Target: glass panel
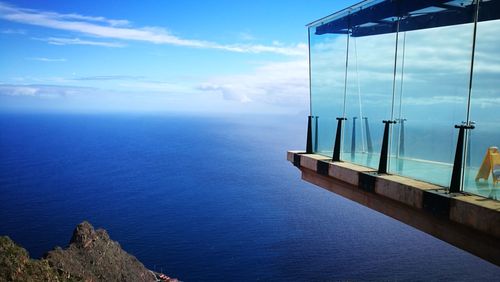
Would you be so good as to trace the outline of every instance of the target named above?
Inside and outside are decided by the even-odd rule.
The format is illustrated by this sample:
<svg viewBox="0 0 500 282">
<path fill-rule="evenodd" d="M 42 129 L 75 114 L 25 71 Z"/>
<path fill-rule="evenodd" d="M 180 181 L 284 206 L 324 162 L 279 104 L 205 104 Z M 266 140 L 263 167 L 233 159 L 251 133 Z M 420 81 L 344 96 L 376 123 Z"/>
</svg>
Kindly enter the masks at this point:
<svg viewBox="0 0 500 282">
<path fill-rule="evenodd" d="M 348 118 L 344 125 L 342 159 L 374 168 L 378 167 L 384 126 L 381 120 L 388 119 L 396 120 L 397 124 L 393 126 L 390 139 L 389 172 L 448 186 L 450 181 L 458 130 L 453 127 L 467 120 L 467 115 L 473 32 L 473 22 L 475 7 L 470 0 L 447 1 L 435 6 L 427 1 L 367 1 L 316 22 L 310 28 L 311 110 L 316 122 L 313 127 L 314 152 L 331 156 L 336 126 L 336 117 L 344 116 Z M 483 1 L 485 20 L 494 20 L 494 14 L 499 12 L 498 1 Z M 477 155 L 474 150 L 474 134 L 480 133 L 472 133 L 470 154 Z M 493 94 L 478 90 L 479 95 L 498 95 Z M 397 59 L 393 60 L 397 45 Z M 474 156 L 466 161 L 474 163 Z M 397 65 L 394 74 L 394 61 Z M 497 100 L 484 100 L 492 103 Z"/>
<path fill-rule="evenodd" d="M 382 139 L 384 128 L 383 120 L 391 120 L 394 72 L 394 62 L 396 38 L 396 32 L 384 34 L 350 38 L 349 58 L 346 103 L 346 119 L 344 137 L 344 145 L 342 159 L 347 161 L 377 169 L 379 164 Z"/>
<path fill-rule="evenodd" d="M 448 187 L 450 183 L 458 132 L 453 126 L 466 120 L 473 32 L 473 10 L 470 1 L 461 1 L 457 6 L 454 1 L 442 6 L 448 9 L 438 8 L 410 12 L 401 22 L 401 32 L 398 43 L 402 53 L 397 62 L 399 76 L 397 92 L 399 97 L 396 101 L 395 116 L 399 123 L 393 127 L 391 164 L 390 172 L 434 183 Z"/>
<path fill-rule="evenodd" d="M 476 44 L 473 83 L 470 114 L 471 121 L 475 122 L 475 128 L 470 132 L 469 147 L 466 159 L 464 190 L 468 192 L 479 194 L 494 199 L 500 199 L 500 155 L 497 150 L 500 146 L 500 90 L 499 86 L 500 78 L 500 20 L 496 19 L 500 17 L 500 1 L 484 1 L 480 4 L 479 17 L 480 21 L 477 26 Z"/>
<path fill-rule="evenodd" d="M 311 115 L 315 117 L 313 124 L 313 136 L 313 150 L 315 153 L 332 156 L 334 137 L 336 129 L 336 117 L 341 117 L 343 112 L 343 100 L 345 73 L 345 62 L 347 46 L 347 34 L 339 34 L 325 33 L 320 35 L 316 34 L 316 27 L 309 27 L 310 41 L 310 60 L 311 82 Z"/>
</svg>

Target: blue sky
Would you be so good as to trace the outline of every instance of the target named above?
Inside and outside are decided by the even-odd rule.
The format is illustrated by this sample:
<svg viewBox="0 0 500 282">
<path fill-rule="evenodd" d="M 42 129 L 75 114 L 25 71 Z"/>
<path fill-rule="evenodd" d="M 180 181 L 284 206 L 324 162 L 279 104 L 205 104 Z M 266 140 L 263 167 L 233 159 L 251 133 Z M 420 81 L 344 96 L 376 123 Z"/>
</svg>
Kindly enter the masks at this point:
<svg viewBox="0 0 500 282">
<path fill-rule="evenodd" d="M 356 3 L 358 1 L 335 1 L 325 0 L 303 1 L 67 1 L 0 1 L 0 111 L 63 111 L 86 112 L 140 111 L 157 112 L 230 112 L 295 113 L 308 110 L 307 31 L 304 24 Z"/>
</svg>

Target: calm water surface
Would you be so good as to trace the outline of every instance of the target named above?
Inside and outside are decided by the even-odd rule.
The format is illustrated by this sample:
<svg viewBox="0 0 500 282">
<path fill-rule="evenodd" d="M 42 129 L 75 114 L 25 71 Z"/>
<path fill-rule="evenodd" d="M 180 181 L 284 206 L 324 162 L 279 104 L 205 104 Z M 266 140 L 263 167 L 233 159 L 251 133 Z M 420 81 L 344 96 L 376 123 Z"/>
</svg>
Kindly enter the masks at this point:
<svg viewBox="0 0 500 282">
<path fill-rule="evenodd" d="M 299 171 L 286 161 L 286 150 L 304 148 L 305 126 L 303 117 L 261 116 L 196 117 L 136 115 L 0 114 L 0 234 L 6 234 L 28 249 L 32 256 L 38 257 L 56 245 L 66 246 L 74 226 L 83 220 L 89 220 L 94 226 L 106 228 L 114 240 L 118 240 L 124 249 L 133 254 L 149 268 L 159 270 L 186 281 L 324 280 L 498 280 L 500 268 L 493 265 L 394 220 L 300 180 Z"/>
</svg>

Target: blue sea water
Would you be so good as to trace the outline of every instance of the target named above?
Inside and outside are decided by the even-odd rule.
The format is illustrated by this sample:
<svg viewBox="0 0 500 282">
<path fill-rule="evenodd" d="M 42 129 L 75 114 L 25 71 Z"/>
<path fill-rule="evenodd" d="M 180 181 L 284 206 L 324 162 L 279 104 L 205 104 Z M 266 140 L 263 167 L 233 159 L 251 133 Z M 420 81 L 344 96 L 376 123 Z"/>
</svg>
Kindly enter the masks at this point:
<svg viewBox="0 0 500 282">
<path fill-rule="evenodd" d="M 9 236 L 27 249 L 33 257 L 39 257 L 55 246 L 66 246 L 76 224 L 87 219 L 95 226 L 107 229 L 111 237 L 150 268 L 187 281 L 223 281 L 288 280 L 311 281 L 352 280 L 407 280 L 418 281 L 439 280 L 498 281 L 500 268 L 392 219 L 300 180 L 299 171 L 286 161 L 286 150 L 304 148 L 305 118 L 301 116 L 219 116 L 40 114 L 0 114 L 0 234 Z"/>
</svg>

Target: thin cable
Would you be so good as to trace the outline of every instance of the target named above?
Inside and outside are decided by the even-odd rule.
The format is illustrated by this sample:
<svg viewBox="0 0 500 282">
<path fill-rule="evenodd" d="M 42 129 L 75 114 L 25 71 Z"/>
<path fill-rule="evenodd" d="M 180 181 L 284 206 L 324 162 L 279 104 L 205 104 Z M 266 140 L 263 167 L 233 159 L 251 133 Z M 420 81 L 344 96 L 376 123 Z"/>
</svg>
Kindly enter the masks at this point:
<svg viewBox="0 0 500 282">
<path fill-rule="evenodd" d="M 467 109 L 466 118 L 466 124 L 471 126 L 470 116 L 471 102 L 471 98 L 473 82 L 473 78 L 474 64 L 476 44 L 477 28 L 479 13 L 479 8 L 480 0 L 475 0 L 476 5 L 475 9 L 474 18 L 474 22 L 472 47 L 471 62 L 469 82 L 468 97 Z M 466 157 L 469 149 L 467 144 L 469 143 L 469 132 L 467 129 L 465 132 L 465 138 L 464 142 L 465 146 L 464 155 Z M 464 187 L 465 176 L 464 178 L 465 169 L 464 169 L 467 162 L 465 162 L 461 170 L 462 171 L 461 176 L 461 191 Z"/>
<path fill-rule="evenodd" d="M 394 59 L 394 69 L 393 74 L 392 97 L 391 116 L 391 120 L 395 119 L 394 118 L 394 107 L 395 99 L 396 85 L 397 65 L 398 48 L 399 32 L 400 17 L 398 17 L 397 21 L 396 40 L 395 52 Z"/>
<path fill-rule="evenodd" d="M 402 116 L 402 108 L 403 92 L 404 72 L 405 60 L 406 32 L 404 32 L 403 35 L 403 42 L 402 59 L 401 72 L 401 76 L 399 104 L 399 120 L 400 124 L 398 138 L 398 146 L 397 155 L 398 159 L 400 157 L 400 153 L 399 148 L 401 144 L 402 124 L 403 123 Z"/>
<path fill-rule="evenodd" d="M 391 110 L 391 120 L 394 120 L 394 110 L 395 98 L 396 86 L 397 64 L 398 50 L 399 32 L 401 16 L 398 16 L 397 21 L 396 37 L 395 40 L 396 41 L 395 48 L 394 63 L 393 82 Z M 390 154 L 392 146 L 392 132 L 393 128 L 391 127 L 390 127 L 388 142 L 388 151 L 387 166 L 390 171 L 390 165 L 391 161 Z"/>
<path fill-rule="evenodd" d="M 345 73 L 344 88 L 344 92 L 343 111 L 343 118 L 347 117 L 346 116 L 346 106 L 347 90 L 347 86 L 348 68 L 349 50 L 349 29 L 347 32 L 347 45 L 346 56 Z"/>
<path fill-rule="evenodd" d="M 470 105 L 473 82 L 474 58 L 475 59 L 476 38 L 477 32 L 477 25 L 479 10 L 479 0 L 476 0 L 476 7 L 474 17 L 474 18 L 473 40 L 472 45 L 471 64 L 470 69 L 469 85 L 468 94 L 467 115 L 467 120 L 466 118 L 467 125 L 470 121 Z"/>
<path fill-rule="evenodd" d="M 360 115 L 359 119 L 361 124 L 360 130 L 361 128 L 362 148 L 362 152 L 366 152 L 365 147 L 365 140 L 363 126 L 362 127 L 363 120 L 362 107 L 361 92 L 359 79 L 358 66 L 358 65 L 357 42 L 355 37 L 354 36 L 354 40 L 355 60 L 355 68 L 357 81 L 358 91 L 359 111 L 359 115 Z"/>
<path fill-rule="evenodd" d="M 308 62 L 309 80 L 309 100 L 310 104 L 309 106 L 310 114 L 308 115 L 312 116 L 313 115 L 312 108 L 312 88 L 311 69 L 311 47 L 310 32 L 310 28 L 308 28 Z"/>
</svg>

